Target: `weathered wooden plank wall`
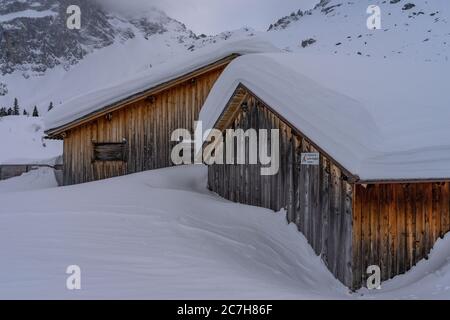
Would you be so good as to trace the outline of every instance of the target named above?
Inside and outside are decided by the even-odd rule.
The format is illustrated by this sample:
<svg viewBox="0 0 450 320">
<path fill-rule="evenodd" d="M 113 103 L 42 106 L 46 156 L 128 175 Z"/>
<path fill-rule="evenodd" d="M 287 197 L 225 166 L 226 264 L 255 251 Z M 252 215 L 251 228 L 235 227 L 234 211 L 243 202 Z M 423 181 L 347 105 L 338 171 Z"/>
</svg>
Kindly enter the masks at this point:
<svg viewBox="0 0 450 320">
<path fill-rule="evenodd" d="M 378 265 L 382 272 L 382 280 L 387 280 L 397 275 L 405 273 L 421 260 L 427 257 L 436 241 L 450 231 L 450 183 L 401 183 L 397 184 L 375 184 L 366 186 L 356 185 L 354 199 L 353 238 L 353 251 L 354 287 L 360 287 L 366 282 L 367 276 L 365 271 L 369 265 Z"/>
<path fill-rule="evenodd" d="M 277 211 L 286 208 L 288 221 L 296 224 L 298 228 L 305 236 L 317 254 L 321 256 L 331 271 L 337 278 L 350 287 L 352 283 L 352 193 L 353 189 L 335 163 L 321 153 L 320 166 L 309 166 L 301 165 L 300 156 L 302 152 L 318 152 L 306 138 L 293 131 L 286 123 L 275 115 L 271 110 L 255 97 L 250 96 L 245 99 L 247 111 L 241 110 L 229 129 L 280 129 L 280 169 L 277 175 L 271 176 L 261 176 L 260 171 L 261 165 L 210 165 L 208 177 L 209 188 L 223 197 L 236 202 L 268 208 Z M 247 144 L 246 152 L 247 162 L 249 149 Z"/>
<path fill-rule="evenodd" d="M 286 207 L 288 221 L 296 224 L 307 239 L 317 254 L 321 256 L 332 273 L 347 286 L 353 289 L 358 289 L 365 285 L 368 277 L 366 271 L 368 266 L 377 265 L 381 268 L 383 281 L 406 272 L 422 259 L 426 258 L 436 241 L 450 231 L 450 182 L 372 184 L 367 186 L 349 182 L 343 169 L 325 154 L 315 148 L 313 143 L 291 127 L 248 91 L 245 95 L 240 88 L 238 99 L 232 100 L 234 110 L 236 101 L 245 105 L 247 111 L 241 109 L 237 114 L 233 109 L 234 122 L 225 121 L 230 129 L 280 129 L 280 172 L 274 176 L 260 176 L 260 165 L 214 165 L 209 168 L 209 188 L 223 197 L 236 202 L 268 208 L 277 211 Z M 305 166 L 300 163 L 301 152 L 320 152 L 320 166 Z M 230 114 L 224 113 L 223 117 L 228 119 Z"/>
<path fill-rule="evenodd" d="M 224 67 L 220 67 L 168 89 L 156 95 L 151 100 L 143 99 L 111 113 L 109 117 L 102 117 L 66 132 L 67 136 L 64 140 L 64 185 L 82 183 L 147 170 L 172 166 L 170 157 L 172 144 L 170 143 L 171 133 L 178 128 L 184 128 L 193 131 L 194 122 L 198 117 L 201 108 L 215 82 L 223 71 Z M 93 161 L 93 142 L 106 143 L 122 142 L 126 138 L 128 152 L 127 161 Z"/>
</svg>

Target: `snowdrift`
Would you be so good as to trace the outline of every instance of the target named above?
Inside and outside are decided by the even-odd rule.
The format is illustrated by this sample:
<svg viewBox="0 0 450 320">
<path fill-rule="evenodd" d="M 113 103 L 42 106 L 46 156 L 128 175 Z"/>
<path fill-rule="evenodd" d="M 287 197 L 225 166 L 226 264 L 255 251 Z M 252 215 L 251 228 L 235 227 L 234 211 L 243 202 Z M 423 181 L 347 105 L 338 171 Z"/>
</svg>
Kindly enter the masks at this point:
<svg viewBox="0 0 450 320">
<path fill-rule="evenodd" d="M 0 118 L 0 164 L 28 164 L 47 163 L 53 159 L 61 155 L 63 151 L 62 142 L 43 139 L 44 135 L 44 124 L 42 118 L 22 116 L 9 116 Z"/>
</svg>

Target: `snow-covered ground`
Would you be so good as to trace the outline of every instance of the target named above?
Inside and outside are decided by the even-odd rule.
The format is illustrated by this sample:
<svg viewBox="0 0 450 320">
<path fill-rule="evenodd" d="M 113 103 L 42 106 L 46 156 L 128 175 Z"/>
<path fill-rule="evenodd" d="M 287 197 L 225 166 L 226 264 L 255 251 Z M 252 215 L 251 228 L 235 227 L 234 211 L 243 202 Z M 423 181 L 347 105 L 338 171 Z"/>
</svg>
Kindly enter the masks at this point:
<svg viewBox="0 0 450 320">
<path fill-rule="evenodd" d="M 62 155 L 62 142 L 53 140 L 44 140 L 44 126 L 42 118 L 23 116 L 10 116 L 6 117 L 0 117 L 0 164 L 33 164 L 45 162 L 49 159 Z"/>
<path fill-rule="evenodd" d="M 267 210 L 230 203 L 207 191 L 205 187 L 207 173 L 205 167 L 180 167 L 133 175 L 72 187 L 45 189 L 40 191 L 0 194 L 0 287 L 0 298 L 171 298 L 175 299 L 218 298 L 347 298 L 347 290 L 336 281 L 293 225 L 287 226 L 284 214 L 275 214 Z M 66 290 L 66 268 L 70 265 L 80 265 L 82 272 L 82 290 L 77 292 Z"/>
<path fill-rule="evenodd" d="M 55 176 L 54 171 L 52 168 L 43 167 L 23 174 L 21 176 L 12 178 L 6 180 L 0 181 L 0 194 L 7 193 L 23 191 L 36 190 L 48 188 L 54 188 L 58 186 L 58 183 Z"/>
<path fill-rule="evenodd" d="M 350 294 L 329 272 L 293 224 L 288 226 L 283 213 L 274 213 L 269 210 L 231 203 L 205 190 L 207 172 L 204 166 L 187 166 L 141 173 L 77 186 L 21 192 L 0 193 L 0 298 L 30 298 L 34 299 L 57 298 L 70 299 L 93 298 L 226 299 L 323 299 L 397 298 L 450 298 L 450 262 L 448 257 L 450 237 L 439 242 L 429 261 L 425 261 L 406 275 L 387 282 L 382 291 Z M 81 269 L 81 291 L 66 290 L 66 267 L 77 264 Z M 25 176 L 11 181 L 27 183 L 29 179 Z"/>
</svg>

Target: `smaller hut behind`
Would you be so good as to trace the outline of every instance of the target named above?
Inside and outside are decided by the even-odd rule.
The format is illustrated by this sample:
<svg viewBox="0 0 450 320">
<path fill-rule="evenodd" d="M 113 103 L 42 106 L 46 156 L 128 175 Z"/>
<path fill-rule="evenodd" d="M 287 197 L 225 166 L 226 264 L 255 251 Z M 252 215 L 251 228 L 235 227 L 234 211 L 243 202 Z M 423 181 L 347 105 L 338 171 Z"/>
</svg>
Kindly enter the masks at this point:
<svg viewBox="0 0 450 320">
<path fill-rule="evenodd" d="M 434 78 L 405 77 L 401 72 L 395 74 L 391 64 L 375 65 L 369 70 L 360 69 L 354 61 L 328 69 L 310 57 L 294 54 L 279 53 L 248 55 L 235 60 L 225 70 L 211 92 L 200 115 L 204 128 L 217 128 L 225 134 L 226 129 L 279 129 L 280 140 L 280 153 L 280 170 L 274 176 L 260 176 L 261 165 L 215 164 L 209 166 L 208 183 L 211 190 L 232 201 L 279 210 L 286 209 L 288 222 L 295 223 L 335 276 L 351 289 L 358 289 L 366 284 L 368 266 L 379 266 L 383 281 L 404 273 L 428 255 L 436 240 L 450 230 L 450 148 L 448 126 L 440 126 L 444 119 L 450 119 L 449 100 L 440 89 L 426 86 L 427 82 L 436 83 Z M 405 94 L 405 88 L 416 88 L 420 82 L 431 91 Z M 333 89 L 333 82 L 337 88 L 352 84 L 343 94 Z M 317 161 L 304 161 L 306 154 L 317 155 Z M 389 93 L 389 97 L 378 97 L 371 91 Z M 394 92 L 391 87 L 400 82 L 403 89 Z M 389 77 L 379 82 L 383 74 Z M 416 131 L 418 126 L 421 131 L 419 136 Z M 250 152 L 247 144 L 246 155 Z"/>
<path fill-rule="evenodd" d="M 96 90 L 73 99 L 55 108 L 46 117 L 47 138 L 64 140 L 64 184 L 68 185 L 88 182 L 141 171 L 166 167 L 173 165 L 170 157 L 172 144 L 170 138 L 173 131 L 178 128 L 192 130 L 201 108 L 214 83 L 228 64 L 238 56 L 250 53 L 278 51 L 274 46 L 255 38 L 237 41 L 229 41 L 203 49 L 154 67 L 136 78 L 121 81 L 118 85 Z"/>
</svg>

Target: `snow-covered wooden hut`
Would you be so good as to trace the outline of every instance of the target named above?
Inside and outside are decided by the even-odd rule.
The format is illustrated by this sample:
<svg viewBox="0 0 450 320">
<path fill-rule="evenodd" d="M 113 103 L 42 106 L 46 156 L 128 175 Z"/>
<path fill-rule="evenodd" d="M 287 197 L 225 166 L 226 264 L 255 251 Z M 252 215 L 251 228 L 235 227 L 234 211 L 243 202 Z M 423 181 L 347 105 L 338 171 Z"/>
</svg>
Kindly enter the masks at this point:
<svg viewBox="0 0 450 320">
<path fill-rule="evenodd" d="M 449 99 L 445 87 L 440 66 L 415 64 L 412 71 L 410 63 L 398 61 L 393 62 L 351 58 L 315 57 L 302 55 L 277 53 L 249 55 L 234 60 L 226 69 L 212 90 L 200 114 L 204 128 L 216 128 L 224 132 L 228 129 L 280 129 L 280 169 L 275 176 L 261 176 L 260 165 L 214 164 L 209 166 L 208 181 L 211 190 L 232 201 L 279 210 L 286 209 L 288 221 L 296 224 L 333 274 L 347 286 L 354 289 L 364 286 L 368 277 L 367 267 L 380 266 L 383 281 L 410 270 L 419 260 L 426 258 L 436 240 L 450 230 L 450 143 L 448 139 Z"/>
<path fill-rule="evenodd" d="M 273 51 L 277 48 L 255 38 L 246 40 L 225 42 L 184 56 L 155 67 L 136 78 L 130 79 L 116 85 L 83 95 L 53 109 L 46 117 L 46 133 L 50 139 L 64 139 L 64 184 L 68 185 L 82 183 L 147 170 L 171 166 L 171 132 L 178 128 L 192 129 L 202 106 L 211 88 L 226 66 L 237 56 L 251 53 Z"/>
</svg>

